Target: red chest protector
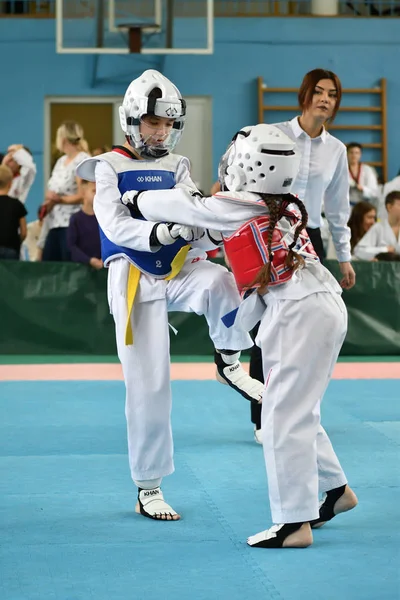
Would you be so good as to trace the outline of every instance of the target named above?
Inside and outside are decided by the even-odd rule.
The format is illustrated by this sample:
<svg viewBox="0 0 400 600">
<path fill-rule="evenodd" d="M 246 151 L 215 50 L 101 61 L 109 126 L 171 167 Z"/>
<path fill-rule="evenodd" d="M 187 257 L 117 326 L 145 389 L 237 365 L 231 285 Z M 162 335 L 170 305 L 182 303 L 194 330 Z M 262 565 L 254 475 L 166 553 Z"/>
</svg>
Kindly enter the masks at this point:
<svg viewBox="0 0 400 600">
<path fill-rule="evenodd" d="M 269 256 L 267 242 L 267 236 L 269 224 L 269 215 L 261 217 L 257 217 L 248 221 L 230 237 L 224 239 L 225 251 L 240 292 L 249 288 L 263 266 L 269 262 Z M 285 221 L 279 221 L 273 232 L 271 248 L 273 255 L 269 287 L 285 283 L 293 277 L 293 269 L 284 264 L 289 251 L 289 246 L 293 241 L 293 233 L 300 220 L 295 211 L 285 210 L 283 214 Z M 318 260 L 317 256 L 305 228 L 299 236 L 294 250 L 301 255 Z"/>
</svg>

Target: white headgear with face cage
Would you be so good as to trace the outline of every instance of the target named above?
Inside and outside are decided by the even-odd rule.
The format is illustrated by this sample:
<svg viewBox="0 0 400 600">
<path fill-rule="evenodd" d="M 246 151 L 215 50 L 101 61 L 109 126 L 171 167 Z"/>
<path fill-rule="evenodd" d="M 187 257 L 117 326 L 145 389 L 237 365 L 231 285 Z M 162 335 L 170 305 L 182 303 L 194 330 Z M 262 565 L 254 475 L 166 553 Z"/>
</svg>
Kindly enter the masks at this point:
<svg viewBox="0 0 400 600">
<path fill-rule="evenodd" d="M 141 76 L 131 82 L 125 94 L 122 104 L 119 108 L 119 114 L 121 127 L 128 139 L 131 146 L 135 148 L 140 154 L 147 155 L 152 158 L 158 158 L 167 154 L 172 151 L 178 142 L 184 128 L 186 109 L 186 104 L 176 86 L 162 74 L 155 70 L 145 70 Z M 163 144 L 151 147 L 142 138 L 140 131 L 140 123 L 143 115 L 151 115 L 168 119 L 174 119 L 172 130 Z M 161 98 L 149 97 L 151 93 L 157 87 L 161 93 Z"/>
<path fill-rule="evenodd" d="M 300 164 L 300 154 L 296 148 L 296 143 L 292 140 L 278 128 L 272 125 L 259 124 L 257 125 L 244 127 L 236 134 L 220 162 L 219 169 L 219 179 L 221 184 L 231 191 L 249 191 L 257 193 L 282 194 L 289 193 L 293 182 L 297 174 Z"/>
</svg>

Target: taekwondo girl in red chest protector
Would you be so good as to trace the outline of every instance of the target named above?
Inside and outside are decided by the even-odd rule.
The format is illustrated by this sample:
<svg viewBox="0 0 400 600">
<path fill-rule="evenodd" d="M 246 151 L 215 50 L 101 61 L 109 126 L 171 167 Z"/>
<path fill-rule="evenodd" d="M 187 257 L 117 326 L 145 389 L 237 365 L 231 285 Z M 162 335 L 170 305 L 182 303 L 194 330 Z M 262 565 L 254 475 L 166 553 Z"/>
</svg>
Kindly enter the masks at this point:
<svg viewBox="0 0 400 600">
<path fill-rule="evenodd" d="M 357 503 L 357 497 L 347 484 L 347 480 L 327 435 L 320 423 L 320 404 L 330 378 L 347 330 L 347 312 L 341 297 L 341 288 L 329 271 L 322 266 L 306 234 L 307 214 L 302 202 L 290 193 L 291 184 L 298 170 L 300 158 L 293 141 L 273 125 L 260 124 L 242 129 L 236 135 L 220 163 L 219 176 L 223 191 L 205 199 L 182 189 L 138 193 L 132 197 L 133 209 L 148 219 L 181 222 L 180 235 L 185 237 L 187 226 L 199 225 L 221 231 L 224 237 L 225 249 L 238 286 L 245 297 L 236 315 L 236 321 L 249 331 L 260 319 L 261 323 L 256 342 L 262 350 L 265 385 L 262 408 L 263 447 L 268 480 L 270 504 L 273 526 L 248 538 L 248 545 L 266 548 L 289 547 L 306 547 L 313 543 L 312 528 L 319 527 L 339 513 L 352 509 Z"/>
</svg>

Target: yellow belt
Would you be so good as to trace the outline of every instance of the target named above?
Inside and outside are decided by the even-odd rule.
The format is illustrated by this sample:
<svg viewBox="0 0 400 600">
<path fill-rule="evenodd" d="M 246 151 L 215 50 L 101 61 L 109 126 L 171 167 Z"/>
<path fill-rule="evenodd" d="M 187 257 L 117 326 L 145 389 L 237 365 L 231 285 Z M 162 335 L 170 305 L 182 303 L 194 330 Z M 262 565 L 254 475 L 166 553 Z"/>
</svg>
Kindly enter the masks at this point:
<svg viewBox="0 0 400 600">
<path fill-rule="evenodd" d="M 125 333 L 125 345 L 133 345 L 133 335 L 131 321 L 131 316 L 135 298 L 139 283 L 141 272 L 137 267 L 130 263 L 129 270 L 127 288 L 127 308 L 128 312 Z M 174 278 L 179 273 L 183 266 L 188 252 L 191 246 L 187 245 L 180 249 L 171 264 L 171 273 L 164 279 L 169 280 Z"/>
</svg>

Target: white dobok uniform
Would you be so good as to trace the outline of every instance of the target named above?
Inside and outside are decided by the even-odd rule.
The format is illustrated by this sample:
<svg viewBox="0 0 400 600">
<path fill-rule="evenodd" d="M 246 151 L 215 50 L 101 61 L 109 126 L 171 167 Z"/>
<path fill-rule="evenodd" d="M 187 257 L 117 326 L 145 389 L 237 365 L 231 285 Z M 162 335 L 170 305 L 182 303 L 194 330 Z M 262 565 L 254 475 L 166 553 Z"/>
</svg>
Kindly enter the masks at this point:
<svg viewBox="0 0 400 600">
<path fill-rule="evenodd" d="M 284 283 L 279 283 L 279 269 L 274 270 L 275 280 L 264 296 L 252 292 L 242 303 L 235 318 L 249 331 L 260 319 L 261 323 L 256 341 L 262 351 L 264 376 L 266 384 L 262 407 L 263 448 L 267 471 L 272 518 L 274 523 L 306 522 L 319 517 L 319 493 L 344 485 L 347 481 L 328 437 L 320 423 L 320 404 L 330 379 L 347 330 L 347 310 L 341 298 L 341 288 L 329 271 L 314 256 L 306 255 L 305 267 L 297 271 Z M 138 196 L 138 207 L 145 218 L 153 220 L 166 219 L 188 225 L 197 225 L 221 231 L 225 237 L 235 241 L 237 252 L 240 247 L 240 229 L 247 221 L 267 215 L 268 209 L 256 194 L 223 192 L 207 198 L 192 197 L 186 190 L 167 190 L 162 196 L 150 191 Z M 283 228 L 282 239 L 289 244 L 293 239 L 289 222 L 284 218 L 279 221 L 279 227 Z M 245 270 L 249 238 L 243 237 L 243 251 L 241 255 Z M 260 235 L 252 249 L 260 247 Z"/>
<path fill-rule="evenodd" d="M 389 251 L 389 245 L 394 248 L 395 253 L 400 254 L 400 233 L 396 236 L 392 228 L 389 223 L 386 214 L 386 219 L 376 223 L 369 229 L 354 248 L 354 254 L 356 258 L 360 260 L 371 261 L 374 257 L 380 253 L 385 253 Z"/>
<path fill-rule="evenodd" d="M 232 274 L 222 266 L 207 261 L 202 245 L 209 249 L 216 248 L 207 236 L 191 245 L 199 247 L 190 250 L 178 275 L 169 281 L 165 279 L 171 271 L 171 261 L 186 242 L 180 239 L 170 246 L 151 248 L 149 237 L 155 223 L 132 217 L 128 208 L 120 201 L 125 191 L 150 188 L 162 190 L 178 185 L 196 188 L 190 177 L 188 159 L 177 155 L 169 155 L 157 160 L 138 160 L 125 148 L 117 147 L 114 151 L 83 161 L 77 169 L 77 174 L 82 178 L 96 181 L 94 209 L 100 228 L 103 261 L 108 270 L 108 301 L 115 323 L 118 355 L 122 365 L 126 388 L 126 412 L 130 469 L 133 480 L 148 480 L 160 478 L 174 472 L 173 443 L 170 420 L 171 403 L 168 311 L 193 312 L 206 317 L 212 342 L 217 349 L 241 350 L 253 346 L 250 336 L 239 328 L 227 329 L 221 320 L 223 315 L 239 306 L 240 297 Z M 130 319 L 134 344 L 125 345 L 125 331 L 128 318 L 127 289 L 130 264 L 140 269 L 140 277 Z M 196 336 L 194 331 L 193 338 L 194 348 Z"/>
<path fill-rule="evenodd" d="M 13 154 L 13 158 L 20 167 L 20 172 L 12 181 L 11 187 L 8 193 L 9 196 L 17 198 L 21 203 L 25 204 L 28 194 L 36 176 L 36 166 L 30 153 L 23 148 L 21 148 Z"/>
<path fill-rule="evenodd" d="M 350 204 L 353 208 L 359 201 L 368 201 L 377 206 L 379 195 L 379 188 L 377 176 L 375 171 L 370 165 L 361 162 L 358 167 L 358 175 L 355 179 L 349 167 L 349 194 Z M 363 189 L 361 192 L 357 187 L 358 183 Z"/>
</svg>

